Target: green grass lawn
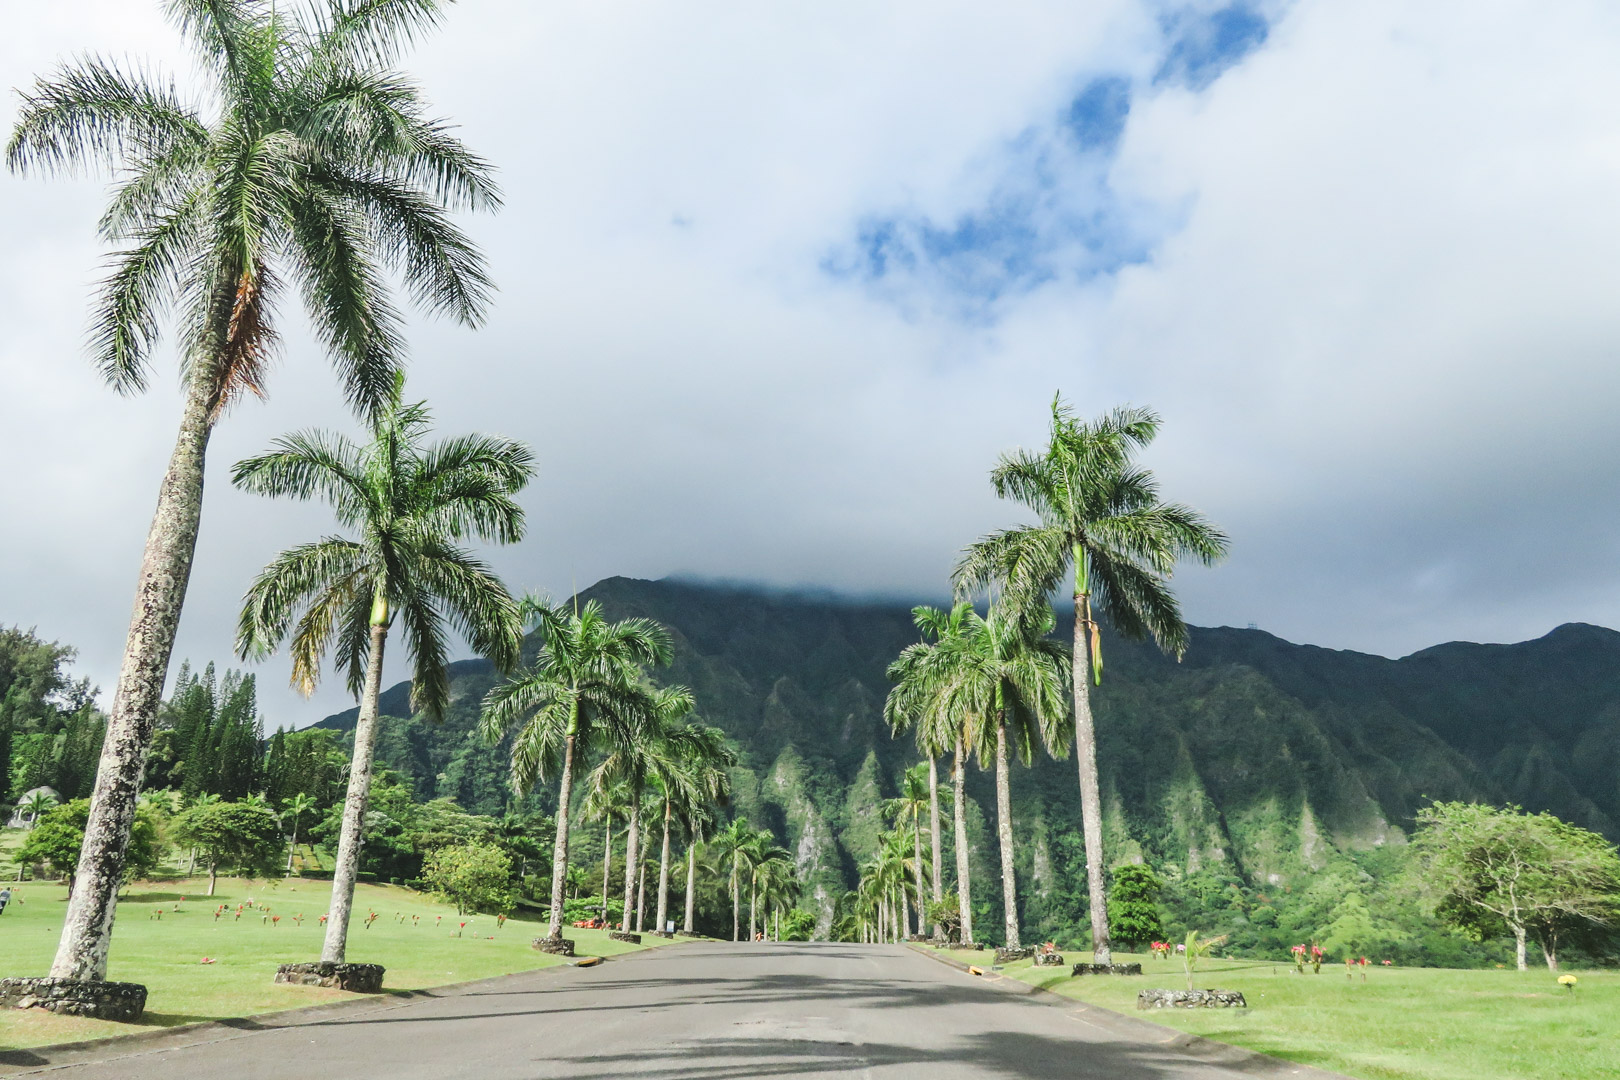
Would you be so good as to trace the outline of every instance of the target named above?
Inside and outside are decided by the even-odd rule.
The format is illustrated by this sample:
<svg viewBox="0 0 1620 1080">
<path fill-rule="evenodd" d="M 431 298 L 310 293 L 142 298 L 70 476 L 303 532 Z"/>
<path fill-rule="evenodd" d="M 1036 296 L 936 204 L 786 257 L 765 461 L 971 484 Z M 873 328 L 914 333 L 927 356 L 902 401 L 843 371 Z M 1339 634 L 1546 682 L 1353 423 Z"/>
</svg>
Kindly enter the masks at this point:
<svg viewBox="0 0 1620 1080">
<path fill-rule="evenodd" d="M 0 1010 L 0 1048 L 16 1048 L 122 1034 L 141 1028 L 249 1015 L 356 997 L 341 991 L 273 984 L 276 964 L 318 960 L 324 931 L 317 920 L 327 909 L 331 883 L 293 878 L 271 884 L 220 877 L 216 897 L 207 898 L 207 878 L 134 885 L 119 904 L 108 978 L 143 983 L 150 989 L 144 1024 L 135 1026 L 57 1016 L 40 1010 Z M 545 929 L 536 922 L 511 920 L 499 929 L 493 916 L 457 916 L 454 909 L 404 887 L 363 885 L 357 886 L 347 959 L 386 965 L 385 990 L 409 990 L 553 966 L 563 959 L 533 950 L 529 943 Z M 52 883 L 30 882 L 21 885 L 22 905 L 13 902 L 0 917 L 0 977 L 46 975 L 57 946 L 65 908 L 66 888 Z M 568 930 L 580 955 L 612 955 L 642 948 L 608 939 L 605 931 Z M 256 907 L 235 918 L 235 906 L 251 898 L 281 919 L 271 924 Z M 219 903 L 229 904 L 229 911 L 216 921 L 212 912 Z M 369 930 L 362 924 L 369 910 L 380 914 Z"/>
<path fill-rule="evenodd" d="M 1195 974 L 1195 986 L 1243 991 L 1248 1010 L 1156 1010 L 1138 1014 L 1135 1007 L 1136 992 L 1146 987 L 1186 988 L 1181 962 L 1115 954 L 1117 962 L 1143 962 L 1144 977 L 1070 977 L 1068 968 L 1036 968 L 1024 960 L 994 971 L 1073 998 L 1231 1044 L 1367 1080 L 1610 1080 L 1620 1075 L 1620 972 L 1574 972 L 1580 980 L 1573 994 L 1558 986 L 1550 972 L 1368 967 L 1366 976 L 1347 979 L 1343 965 L 1324 965 L 1321 974 L 1297 975 L 1291 965 L 1235 960 L 1203 960 Z M 951 957 L 989 970 L 994 953 L 952 950 Z M 1089 961 L 1091 956 L 1075 954 L 1068 961 Z"/>
</svg>

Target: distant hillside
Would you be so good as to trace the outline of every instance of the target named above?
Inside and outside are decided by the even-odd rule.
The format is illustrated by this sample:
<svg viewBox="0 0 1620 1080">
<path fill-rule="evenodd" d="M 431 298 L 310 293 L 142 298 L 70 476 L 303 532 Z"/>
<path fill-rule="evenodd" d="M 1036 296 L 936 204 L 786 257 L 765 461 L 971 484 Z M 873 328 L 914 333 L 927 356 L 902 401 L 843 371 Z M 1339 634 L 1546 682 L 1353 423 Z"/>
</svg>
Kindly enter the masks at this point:
<svg viewBox="0 0 1620 1080">
<path fill-rule="evenodd" d="M 1511 645 L 1445 644 L 1398 660 L 1292 644 L 1262 631 L 1196 628 L 1185 660 L 1178 665 L 1147 646 L 1108 640 L 1108 676 L 1097 697 L 1110 863 L 1141 857 L 1186 875 L 1213 868 L 1255 887 L 1299 881 L 1335 854 L 1399 842 L 1425 798 L 1477 798 L 1546 810 L 1615 838 L 1620 817 L 1620 632 L 1570 624 L 1534 641 Z M 600 600 L 611 617 L 647 616 L 672 629 L 677 661 L 660 679 L 692 686 L 705 719 L 725 729 L 742 748 L 746 765 L 737 774 L 737 807 L 790 842 L 818 896 L 831 898 L 854 881 L 856 865 L 874 850 L 881 827 L 875 810 L 916 755 L 909 741 L 891 739 L 881 719 L 888 663 L 916 636 L 906 605 L 862 603 L 679 582 L 610 578 L 580 594 Z M 488 664 L 470 660 L 454 666 L 455 705 L 442 727 L 411 719 L 387 724 L 379 743 L 383 761 L 413 778 L 422 796 L 454 796 L 470 809 L 497 813 L 506 803 L 504 748 L 484 746 L 473 733 L 479 699 L 493 681 Z M 1071 919 L 1083 874 L 1074 763 L 1041 759 L 1012 778 L 1021 881 L 1028 883 L 1026 924 L 1049 925 Z M 970 771 L 970 831 L 979 837 L 980 878 L 990 891 L 994 802 L 988 774 Z M 408 716 L 408 686 L 400 683 L 382 698 L 386 715 Z M 352 728 L 352 710 L 323 720 L 324 727 Z"/>
</svg>

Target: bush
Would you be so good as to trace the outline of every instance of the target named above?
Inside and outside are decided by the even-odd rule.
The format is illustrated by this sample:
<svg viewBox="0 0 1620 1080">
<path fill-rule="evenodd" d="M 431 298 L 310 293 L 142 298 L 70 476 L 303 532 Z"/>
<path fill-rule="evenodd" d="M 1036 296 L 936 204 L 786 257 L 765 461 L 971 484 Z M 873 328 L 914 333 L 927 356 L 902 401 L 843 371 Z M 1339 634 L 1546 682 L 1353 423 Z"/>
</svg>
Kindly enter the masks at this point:
<svg viewBox="0 0 1620 1080">
<path fill-rule="evenodd" d="M 1108 898 L 1109 937 L 1131 949 L 1139 949 L 1142 945 L 1161 938 L 1164 933 L 1159 912 L 1159 899 L 1163 885 L 1156 873 L 1149 866 L 1129 864 L 1115 868 Z"/>
<path fill-rule="evenodd" d="M 512 867 L 510 857 L 496 844 L 476 842 L 443 846 L 430 852 L 423 863 L 423 877 L 436 893 L 456 905 L 458 913 L 475 912 L 510 912 L 518 898 L 511 887 Z"/>
</svg>

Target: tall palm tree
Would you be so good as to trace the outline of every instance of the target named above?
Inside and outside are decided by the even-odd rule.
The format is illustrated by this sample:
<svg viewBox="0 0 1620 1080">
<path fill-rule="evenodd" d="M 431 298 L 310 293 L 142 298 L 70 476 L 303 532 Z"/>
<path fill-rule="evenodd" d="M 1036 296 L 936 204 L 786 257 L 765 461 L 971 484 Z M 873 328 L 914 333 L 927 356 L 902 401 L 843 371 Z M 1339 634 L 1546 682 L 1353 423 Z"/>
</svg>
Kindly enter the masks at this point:
<svg viewBox="0 0 1620 1080">
<path fill-rule="evenodd" d="M 524 513 L 514 498 L 534 472 L 529 448 L 512 440 L 474 434 L 428 444 L 431 417 L 424 403 L 404 404 L 402 375 L 371 425 L 371 441 L 360 446 L 339 435 L 309 431 L 277 439 L 271 452 L 239 462 L 232 472 L 236 487 L 268 496 L 326 500 L 340 523 L 358 534 L 357 540 L 331 536 L 284 551 L 255 579 L 244 599 L 235 643 L 240 657 L 265 657 L 288 639 L 292 660 L 292 684 L 307 696 L 317 684 L 324 655 L 332 649 L 359 706 L 322 960 L 343 962 L 371 781 L 386 644 L 395 621 L 400 621 L 412 670 L 411 705 L 431 718 L 440 718 L 449 702 L 449 630 L 453 628 L 502 672 L 518 662 L 521 623 L 517 604 L 486 564 L 458 543 L 469 537 L 493 543 L 515 543 L 523 534 Z"/>
<path fill-rule="evenodd" d="M 27 816 L 28 826 L 30 830 L 38 823 L 42 815 L 56 805 L 58 801 L 56 796 L 47 791 L 34 790 L 17 804 L 20 811 Z"/>
<path fill-rule="evenodd" d="M 897 734 L 914 728 L 919 750 L 928 756 L 930 765 L 930 815 L 934 836 L 935 897 L 940 898 L 940 869 L 938 789 L 935 756 L 953 753 L 953 832 L 961 942 L 974 943 L 971 906 L 970 860 L 966 827 L 965 767 L 967 752 L 972 748 L 973 726 L 968 717 L 948 711 L 943 693 L 962 661 L 972 613 L 971 603 L 960 601 L 947 611 L 924 605 L 913 609 L 913 619 L 925 639 L 906 648 L 888 670 L 888 677 L 896 683 L 884 703 L 885 718 Z"/>
<path fill-rule="evenodd" d="M 492 290 L 480 254 L 448 217 L 449 209 L 495 209 L 500 199 L 487 164 L 467 150 L 394 64 L 404 47 L 440 20 L 445 3 L 316 0 L 302 7 L 265 0 L 168 0 L 168 11 L 204 72 L 211 116 L 195 111 L 169 78 L 91 57 L 60 68 L 27 90 L 6 153 L 12 171 L 63 175 L 105 167 L 119 177 L 98 229 L 104 242 L 119 245 L 95 303 L 90 338 L 93 363 L 120 394 L 144 390 L 164 315 L 175 311 L 184 397 L 181 419 L 144 549 L 133 611 L 73 891 L 52 976 L 102 980 L 138 791 L 191 570 L 201 514 L 206 451 L 212 429 L 234 400 L 263 391 L 285 284 L 294 284 L 351 404 L 368 418 L 383 409 L 404 356 L 403 320 L 392 300 L 387 270 L 403 271 L 418 307 L 480 325 Z"/>
<path fill-rule="evenodd" d="M 998 583 L 1021 604 L 1049 597 L 1073 572 L 1073 714 L 1095 963 L 1111 963 L 1105 891 L 1101 801 L 1089 683 L 1100 683 L 1103 672 L 1099 615 L 1119 634 L 1137 640 L 1150 636 L 1162 649 L 1180 658 L 1187 645 L 1187 632 L 1168 580 L 1177 564 L 1188 557 L 1209 566 L 1227 553 L 1228 538 L 1191 507 L 1162 501 L 1152 473 L 1133 462 L 1134 454 L 1155 438 L 1161 421 L 1151 410 L 1124 406 L 1092 421 L 1081 421 L 1055 396 L 1048 447 L 1038 455 L 1022 451 L 1003 455 L 991 475 L 998 496 L 1019 501 L 1035 513 L 1040 523 L 992 533 L 968 548 L 954 573 L 958 589 Z"/>
<path fill-rule="evenodd" d="M 893 817 L 897 825 L 905 827 L 908 823 L 913 845 L 912 863 L 915 879 L 914 885 L 917 908 L 916 933 L 923 935 L 926 912 L 926 904 L 923 880 L 924 861 L 921 843 L 921 822 L 923 814 L 933 808 L 937 815 L 937 786 L 931 787 L 923 773 L 923 766 L 919 764 L 902 774 L 899 796 L 885 802 L 885 811 Z"/>
<path fill-rule="evenodd" d="M 733 942 L 740 941 L 740 888 L 742 868 L 747 858 L 747 847 L 754 841 L 755 831 L 744 818 L 735 818 L 722 830 L 713 836 L 708 845 L 709 852 L 719 865 L 728 867 L 731 895 L 733 902 Z"/>
<path fill-rule="evenodd" d="M 627 784 L 620 781 L 613 783 L 589 783 L 582 810 L 585 820 L 603 822 L 604 834 L 601 902 L 601 919 L 605 928 L 609 925 L 609 899 L 611 886 L 612 838 L 613 822 L 628 820 L 630 809 L 630 792 Z"/>
<path fill-rule="evenodd" d="M 576 754 L 582 757 L 596 746 L 617 747 L 633 744 L 650 721 L 647 695 L 643 689 L 643 666 L 668 664 L 672 652 L 668 631 L 650 620 L 638 618 L 609 622 L 595 599 L 571 611 L 530 598 L 524 602 L 524 612 L 532 617 L 544 641 L 531 669 L 492 689 L 485 697 L 479 726 L 487 739 L 497 741 L 513 728 L 519 728 L 512 744 L 512 781 L 520 796 L 550 771 L 560 771 L 549 937 L 561 938 L 564 878 L 568 860 L 570 800 Z"/>
<path fill-rule="evenodd" d="M 291 825 L 286 870 L 288 874 L 292 872 L 298 832 L 298 828 L 301 817 L 316 808 L 316 802 L 307 794 L 299 792 L 283 803 L 283 821 L 290 819 Z"/>
<path fill-rule="evenodd" d="M 755 940 L 758 925 L 756 919 L 761 881 L 761 874 L 770 864 L 791 861 L 791 853 L 774 843 L 774 835 L 768 831 L 762 830 L 754 833 L 742 849 L 742 856 L 749 869 L 750 891 L 749 941 Z"/>
<path fill-rule="evenodd" d="M 687 848 L 687 879 L 684 900 L 684 912 L 683 931 L 688 934 L 695 933 L 695 910 L 697 855 L 698 848 L 712 832 L 718 821 L 714 806 L 707 804 L 683 807 L 681 823 L 685 832 Z"/>
<path fill-rule="evenodd" d="M 672 830 L 677 818 L 688 822 L 704 807 L 729 803 L 730 785 L 729 769 L 739 761 L 721 729 L 690 724 L 669 741 L 675 753 L 671 760 L 658 762 L 656 778 L 662 795 L 663 829 L 657 903 L 656 929 L 662 932 L 666 927 Z M 692 876 L 695 872 L 695 857 L 689 853 L 688 918 L 690 923 Z"/>
<path fill-rule="evenodd" d="M 642 802 L 651 787 L 678 784 L 684 779 L 680 769 L 688 737 L 686 729 L 680 722 L 696 705 L 688 688 L 677 686 L 646 691 L 649 722 L 634 741 L 612 747 L 592 773 L 591 788 L 617 783 L 625 784 L 629 794 L 629 819 L 627 828 L 624 888 L 624 929 L 629 930 L 629 914 L 633 907 L 640 913 L 639 903 L 632 904 L 636 873 L 641 861 L 640 832 Z"/>
<path fill-rule="evenodd" d="M 1009 749 L 1027 765 L 1037 744 L 1043 744 L 1056 755 L 1066 750 L 1065 730 L 1059 721 L 1067 715 L 1068 647 L 1047 636 L 1055 625 L 1051 610 L 1043 601 L 1018 610 L 1004 597 L 984 618 L 970 611 L 965 620 L 965 630 L 953 652 L 953 677 L 942 687 L 940 707 L 948 714 L 965 717 L 970 721 L 969 743 L 977 748 L 981 758 L 993 753 L 996 780 L 998 836 L 1002 868 L 1006 945 L 1020 947 L 1010 798 Z"/>
</svg>

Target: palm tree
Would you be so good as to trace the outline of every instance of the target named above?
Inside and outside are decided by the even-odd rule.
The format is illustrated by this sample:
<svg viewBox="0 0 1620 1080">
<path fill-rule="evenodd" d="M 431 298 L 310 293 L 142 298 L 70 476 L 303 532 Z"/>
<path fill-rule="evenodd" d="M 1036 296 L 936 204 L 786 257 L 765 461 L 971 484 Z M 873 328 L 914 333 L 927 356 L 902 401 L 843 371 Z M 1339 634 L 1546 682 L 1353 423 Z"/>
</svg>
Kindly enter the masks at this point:
<svg viewBox="0 0 1620 1080">
<path fill-rule="evenodd" d="M 201 97 L 216 105 L 211 118 L 193 110 L 171 80 L 92 57 L 64 66 L 26 91 L 6 153 L 12 171 L 65 175 L 104 166 L 120 177 L 98 228 L 103 241 L 119 245 L 96 301 L 90 336 L 92 359 L 104 379 L 120 394 L 144 390 L 163 317 L 175 311 L 185 393 L 180 424 L 146 542 L 131 621 L 73 891 L 52 976 L 102 980 L 138 791 L 189 578 L 201 515 L 206 450 L 213 427 L 234 400 L 263 392 L 284 285 L 294 283 L 352 406 L 368 417 L 382 410 L 404 357 L 403 319 L 391 300 L 386 270 L 403 270 L 418 307 L 480 325 L 492 289 L 479 252 L 446 215 L 452 209 L 494 209 L 500 201 L 489 167 L 453 137 L 408 78 L 391 68 L 405 46 L 441 20 L 443 2 L 381 3 L 323 0 L 299 7 L 265 0 L 169 0 L 168 10 L 207 76 Z"/>
<path fill-rule="evenodd" d="M 739 761 L 734 751 L 728 746 L 723 732 L 718 728 L 689 725 L 668 741 L 675 752 L 672 759 L 660 759 L 656 776 L 662 795 L 663 829 L 657 904 L 656 929 L 663 933 L 667 922 L 668 888 L 672 828 L 677 818 L 690 822 L 703 807 L 729 803 L 730 783 L 729 769 Z M 688 924 L 691 920 L 691 896 L 696 859 L 689 845 Z"/>
<path fill-rule="evenodd" d="M 629 794 L 629 822 L 627 831 L 624 891 L 624 929 L 629 930 L 629 914 L 633 907 L 640 914 L 639 901 L 633 905 L 635 877 L 640 864 L 640 829 L 642 800 L 652 785 L 663 786 L 681 783 L 680 765 L 685 754 L 687 733 L 679 723 L 696 705 L 688 688 L 676 686 L 647 692 L 649 699 L 645 705 L 650 721 L 637 739 L 611 748 L 592 774 L 591 788 L 618 783 L 625 784 Z"/>
<path fill-rule="evenodd" d="M 297 839 L 299 821 L 303 815 L 317 808 L 315 801 L 305 793 L 300 792 L 284 802 L 283 820 L 290 818 L 292 822 L 289 843 L 287 866 L 287 874 L 292 872 Z"/>
<path fill-rule="evenodd" d="M 749 867 L 750 891 L 749 941 L 753 941 L 758 933 L 756 916 L 759 900 L 762 869 L 776 862 L 791 861 L 791 853 L 774 843 L 774 836 L 770 831 L 761 830 L 753 833 L 742 849 L 742 859 Z"/>
<path fill-rule="evenodd" d="M 1157 435 L 1160 417 L 1146 409 L 1125 406 L 1093 421 L 1081 422 L 1054 397 L 1049 444 L 1042 454 L 1019 451 L 1002 456 L 991 475 L 998 496 L 1017 500 L 1036 513 L 1040 523 L 993 533 L 969 547 L 954 573 L 958 589 L 1000 583 L 1020 604 L 1048 598 L 1073 571 L 1073 712 L 1095 963 L 1111 963 L 1106 904 L 1101 801 L 1088 679 L 1101 684 L 1102 666 L 1099 614 L 1121 635 L 1138 640 L 1150 635 L 1162 649 L 1180 658 L 1187 644 L 1186 628 L 1167 580 L 1184 557 L 1209 565 L 1226 554 L 1228 538 L 1191 507 L 1161 501 L 1155 477 L 1131 459 Z"/>
<path fill-rule="evenodd" d="M 326 499 L 341 524 L 358 532 L 359 540 L 332 536 L 284 551 L 256 578 L 244 599 L 235 646 L 241 658 L 265 657 L 289 639 L 293 685 L 307 695 L 316 688 L 324 655 L 333 648 L 359 707 L 322 960 L 343 962 L 371 779 L 385 649 L 394 620 L 400 620 L 412 666 L 411 704 L 431 718 L 441 718 L 449 700 L 447 623 L 503 672 L 517 664 L 520 644 L 518 605 L 486 564 L 456 543 L 469 535 L 488 542 L 512 543 L 522 537 L 525 515 L 513 497 L 533 475 L 529 448 L 512 440 L 476 435 L 424 444 L 432 420 L 424 404 L 403 404 L 403 376 L 372 424 L 371 441 L 361 447 L 338 435 L 309 431 L 278 439 L 269 453 L 237 463 L 232 474 L 236 486 L 262 495 Z"/>
<path fill-rule="evenodd" d="M 609 926 L 608 909 L 611 881 L 612 843 L 613 822 L 627 820 L 630 806 L 628 785 L 620 781 L 615 783 L 596 783 L 588 786 L 582 810 L 585 820 L 602 822 L 604 826 L 604 839 L 601 902 L 601 917 L 604 927 Z"/>
<path fill-rule="evenodd" d="M 962 600 L 946 611 L 924 605 L 913 609 L 914 620 L 925 640 L 907 647 L 888 669 L 888 677 L 896 683 L 885 701 L 884 716 L 896 734 L 915 728 L 919 750 L 928 755 L 930 766 L 930 815 L 934 836 L 934 891 L 937 900 L 941 895 L 937 772 L 934 763 L 937 754 L 953 753 L 953 830 L 961 940 L 965 945 L 974 943 L 971 907 L 970 865 L 965 813 L 965 764 L 973 733 L 969 718 L 945 709 L 943 691 L 949 685 L 962 661 L 972 613 L 972 605 Z"/>
<path fill-rule="evenodd" d="M 766 859 L 756 870 L 760 897 L 766 913 L 764 921 L 767 937 L 780 941 L 780 924 L 782 911 L 796 902 L 801 888 L 795 866 L 785 849 L 776 849 L 781 853 L 780 857 Z"/>
<path fill-rule="evenodd" d="M 687 847 L 687 880 L 684 901 L 683 931 L 689 935 L 695 932 L 695 911 L 697 850 L 717 824 L 717 817 L 713 806 L 706 804 L 683 807 L 681 822 L 685 830 Z"/>
<path fill-rule="evenodd" d="M 735 818 L 709 842 L 709 851 L 719 865 L 729 865 L 730 890 L 733 903 L 733 942 L 740 941 L 740 892 L 741 870 L 747 856 L 748 845 L 754 840 L 755 832 L 745 819 Z"/>
<path fill-rule="evenodd" d="M 651 720 L 641 666 L 668 664 L 672 651 L 668 632 L 650 620 L 638 618 L 609 623 L 595 599 L 571 611 L 530 598 L 523 603 L 524 613 L 533 617 L 544 642 L 531 668 L 490 691 L 484 698 L 480 729 L 492 743 L 517 726 L 511 752 L 513 786 L 520 796 L 552 770 L 561 771 L 551 897 L 550 938 L 561 938 L 564 876 L 567 868 L 571 791 L 576 753 L 583 757 L 595 746 L 622 747 L 634 743 Z"/>
<path fill-rule="evenodd" d="M 1021 611 L 1012 609 L 1005 598 L 985 618 L 970 612 L 953 659 L 953 675 L 941 690 L 940 707 L 948 714 L 970 719 L 969 743 L 977 747 L 982 760 L 988 750 L 994 755 L 997 797 L 997 822 L 1003 882 L 1006 946 L 1020 947 L 1010 799 L 1009 747 L 1027 766 L 1036 743 L 1044 743 L 1056 756 L 1065 750 L 1064 730 L 1057 721 L 1067 712 L 1066 676 L 1069 665 L 1068 647 L 1046 636 L 1055 627 L 1051 609 L 1043 601 Z"/>
<path fill-rule="evenodd" d="M 921 820 L 924 812 L 937 805 L 932 797 L 934 793 L 924 776 L 922 765 L 920 764 L 902 774 L 899 796 L 884 803 L 885 813 L 892 816 L 898 826 L 908 822 L 913 844 L 912 864 L 915 877 L 915 894 L 917 905 L 917 934 L 923 934 L 926 911 L 925 893 L 922 878 L 924 865 L 921 842 Z"/>
<path fill-rule="evenodd" d="M 57 804 L 57 797 L 49 792 L 36 789 L 23 798 L 18 804 L 18 809 L 27 816 L 28 826 L 30 830 L 38 823 L 41 816 Z"/>
</svg>

